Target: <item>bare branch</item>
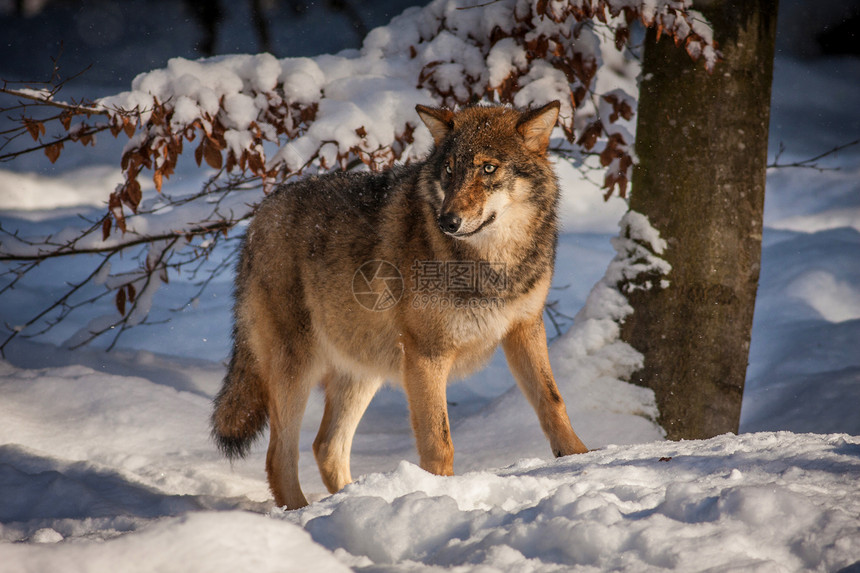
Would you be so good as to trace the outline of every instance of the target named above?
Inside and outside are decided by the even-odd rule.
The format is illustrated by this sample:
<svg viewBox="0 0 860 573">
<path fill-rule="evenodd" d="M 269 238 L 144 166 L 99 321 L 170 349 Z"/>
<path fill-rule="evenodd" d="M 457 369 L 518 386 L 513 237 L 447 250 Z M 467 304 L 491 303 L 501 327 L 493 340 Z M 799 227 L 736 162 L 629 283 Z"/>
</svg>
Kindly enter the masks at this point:
<svg viewBox="0 0 860 573">
<path fill-rule="evenodd" d="M 550 340 L 553 340 L 561 336 L 567 329 L 563 327 L 562 321 L 568 324 L 573 322 L 574 318 L 561 312 L 558 308 L 558 299 L 553 301 L 547 301 L 544 306 L 544 311 L 555 329 L 555 335 L 550 336 Z"/>
<path fill-rule="evenodd" d="M 803 160 L 787 163 L 780 163 L 780 159 L 785 149 L 784 145 L 781 142 L 773 162 L 768 164 L 766 168 L 807 168 L 816 170 L 820 172 L 829 171 L 835 171 L 841 169 L 838 167 L 822 167 L 815 162 L 835 154 L 847 148 L 860 144 L 860 138 L 838 146 L 813 157 Z"/>
<path fill-rule="evenodd" d="M 23 325 L 11 328 L 11 333 L 0 345 L 0 356 L 5 356 L 5 348 L 8 344 L 13 339 L 25 329 L 34 324 L 56 308 L 64 306 L 71 297 L 83 287 L 91 282 L 94 277 L 99 273 L 108 262 L 113 254 L 113 252 L 105 257 L 99 265 L 84 279 L 72 285 L 66 293 L 29 320 Z"/>
<path fill-rule="evenodd" d="M 164 233 L 138 236 L 137 238 L 99 247 L 75 247 L 68 244 L 63 245 L 54 250 L 30 254 L 0 253 L 0 262 L 27 261 L 25 262 L 40 261 L 54 258 L 90 254 L 113 254 L 137 246 L 165 240 L 173 240 L 188 237 L 227 231 L 243 220 L 251 218 L 252 212 L 243 216 L 229 220 L 220 220 L 184 229 Z"/>
</svg>

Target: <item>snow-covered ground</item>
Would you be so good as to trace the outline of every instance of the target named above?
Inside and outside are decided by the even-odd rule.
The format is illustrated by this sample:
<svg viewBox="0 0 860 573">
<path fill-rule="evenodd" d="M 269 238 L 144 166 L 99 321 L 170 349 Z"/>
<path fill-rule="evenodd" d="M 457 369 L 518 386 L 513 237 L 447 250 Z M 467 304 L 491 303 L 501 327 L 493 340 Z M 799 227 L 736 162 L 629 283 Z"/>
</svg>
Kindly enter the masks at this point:
<svg viewBox="0 0 860 573">
<path fill-rule="evenodd" d="M 336 496 L 326 495 L 309 449 L 323 407 L 320 395 L 313 395 L 304 423 L 301 477 L 312 506 L 290 513 L 272 507 L 263 473 L 265 442 L 258 443 L 247 460 L 231 465 L 218 455 L 207 434 L 211 399 L 219 387 L 228 350 L 230 276 L 215 282 L 197 304 L 178 312 L 196 288 L 180 276 L 160 290 L 152 313 L 171 322 L 132 330 L 109 355 L 94 347 L 69 352 L 61 344 L 90 318 L 77 316 L 38 341 L 15 340 L 0 365 L 0 572 L 9 571 L 487 571 L 706 571 L 833 571 L 860 567 L 860 212 L 860 149 L 856 146 L 818 162 L 829 170 L 774 168 L 768 177 L 763 260 L 740 435 L 677 443 L 662 441 L 649 393 L 621 381 L 632 360 L 599 313 L 581 314 L 575 326 L 563 319 L 561 336 L 550 326 L 552 362 L 576 430 L 594 452 L 554 461 L 533 415 L 499 356 L 483 372 L 449 388 L 456 477 L 443 479 L 418 469 L 403 393 L 386 388 L 375 399 L 359 428 L 353 449 L 353 476 L 363 476 Z M 776 62 L 771 130 L 771 155 L 784 143 L 783 164 L 804 159 L 860 136 L 860 60 L 847 58 L 799 60 L 780 55 Z M 23 161 L 0 169 L 0 224 L 34 236 L 72 224 L 79 214 L 94 214 L 118 179 L 109 140 L 100 161 L 91 153 L 70 156 L 66 172 Z M 581 309 L 615 254 L 609 241 L 625 208 L 619 200 L 603 204 L 600 191 L 560 164 L 564 188 L 562 236 L 553 299 L 562 313 L 572 316 Z M 30 282 L 0 299 L 2 320 L 13 325 L 43 305 L 76 270 L 61 262 L 45 266 Z M 205 174 L 189 165 L 170 181 L 179 188 L 197 189 Z"/>
</svg>

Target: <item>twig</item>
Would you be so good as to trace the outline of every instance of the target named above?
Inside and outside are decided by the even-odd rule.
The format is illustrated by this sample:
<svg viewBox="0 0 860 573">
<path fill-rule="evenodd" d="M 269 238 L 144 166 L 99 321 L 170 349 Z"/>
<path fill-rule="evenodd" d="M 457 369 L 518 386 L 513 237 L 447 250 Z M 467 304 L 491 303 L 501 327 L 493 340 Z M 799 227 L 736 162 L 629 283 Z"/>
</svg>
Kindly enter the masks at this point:
<svg viewBox="0 0 860 573">
<path fill-rule="evenodd" d="M 839 145 L 829 150 L 811 158 L 790 163 L 778 163 L 785 149 L 784 143 L 780 142 L 779 147 L 774 159 L 773 163 L 768 164 L 766 168 L 805 168 L 814 169 L 820 172 L 829 171 L 835 171 L 841 169 L 838 167 L 822 167 L 816 164 L 816 161 L 837 153 L 842 150 L 860 144 L 860 138 L 847 143 Z"/>
<path fill-rule="evenodd" d="M 551 337 L 550 340 L 557 338 L 563 334 L 560 323 L 557 319 L 559 317 L 572 322 L 574 319 L 558 310 L 557 308 L 559 300 L 549 302 L 545 303 L 544 309 L 547 315 L 556 331 L 556 335 Z"/>
</svg>

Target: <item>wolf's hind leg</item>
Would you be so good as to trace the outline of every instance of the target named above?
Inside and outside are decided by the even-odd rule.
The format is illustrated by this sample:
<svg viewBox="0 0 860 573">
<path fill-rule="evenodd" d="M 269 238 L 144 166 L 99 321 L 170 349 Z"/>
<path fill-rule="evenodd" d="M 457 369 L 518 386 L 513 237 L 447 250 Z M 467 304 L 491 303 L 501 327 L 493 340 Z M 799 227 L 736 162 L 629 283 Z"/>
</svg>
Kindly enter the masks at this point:
<svg viewBox="0 0 860 573">
<path fill-rule="evenodd" d="M 559 392 L 552 373 L 547 350 L 545 329 L 542 316 L 539 315 L 534 319 L 517 324 L 508 334 L 503 341 L 503 346 L 509 366 L 521 390 L 536 411 L 542 428 L 556 457 L 579 453 L 584 453 L 589 451 L 573 430 L 562 398 Z"/>
<path fill-rule="evenodd" d="M 317 380 L 312 369 L 306 368 L 294 367 L 281 369 L 281 375 L 270 387 L 269 415 L 270 425 L 270 439 L 266 462 L 268 481 L 276 503 L 280 507 L 285 506 L 289 509 L 295 509 L 309 505 L 300 487 L 298 462 L 299 456 L 299 441 L 302 419 L 310 392 Z"/>
<path fill-rule="evenodd" d="M 382 378 L 357 379 L 345 374 L 330 371 L 324 380 L 325 394 L 325 407 L 321 424 L 313 445 L 313 449 L 323 481 L 330 493 L 335 493 L 352 481 L 350 469 L 350 452 L 355 431 L 363 414 L 382 382 Z"/>
</svg>

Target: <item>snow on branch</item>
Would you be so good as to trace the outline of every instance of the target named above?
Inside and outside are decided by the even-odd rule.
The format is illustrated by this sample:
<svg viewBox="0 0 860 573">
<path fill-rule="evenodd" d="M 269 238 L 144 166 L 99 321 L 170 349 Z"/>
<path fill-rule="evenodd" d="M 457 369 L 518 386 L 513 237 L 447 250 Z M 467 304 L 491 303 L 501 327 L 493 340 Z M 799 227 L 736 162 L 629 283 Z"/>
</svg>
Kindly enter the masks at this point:
<svg viewBox="0 0 860 573">
<path fill-rule="evenodd" d="M 131 91 L 100 100 L 96 106 L 110 113 L 113 132 L 137 130 L 124 151 L 121 164 L 127 181 L 111 198 L 110 209 L 118 228 L 124 230 L 123 206 L 135 211 L 140 200 L 139 172 L 144 168 L 151 170 L 157 190 L 172 173 L 186 142 L 194 142 L 195 161 L 230 172 L 238 168 L 272 182 L 297 175 L 309 168 L 344 168 L 357 159 L 374 170 L 391 166 L 397 160 L 413 158 L 430 144 L 424 133 L 417 133 L 416 103 L 455 106 L 490 100 L 526 107 L 557 99 L 563 103 L 559 123 L 569 141 L 576 141 L 574 113 L 589 97 L 600 62 L 599 42 L 592 28 L 583 24 L 595 20 L 611 26 L 618 50 L 625 47 L 630 25 L 636 19 L 674 37 L 694 59 L 702 58 L 710 70 L 718 56 L 709 28 L 687 1 L 649 0 L 639 3 L 627 0 L 551 1 L 504 0 L 481 4 L 449 0 L 438 0 L 423 9 L 411 9 L 369 34 L 360 52 L 348 51 L 338 55 L 278 60 L 269 54 L 230 56 L 197 61 L 172 59 L 166 68 L 140 75 L 134 80 Z M 608 142 L 600 160 L 608 169 L 605 186 L 624 194 L 632 164 L 629 139 L 610 127 L 619 117 L 630 120 L 636 104 L 628 94 L 603 95 L 603 103 L 611 108 L 609 115 L 584 127 L 578 141 L 588 150 L 603 135 Z M 130 126 L 128 112 L 136 112 L 137 126 Z M 269 155 L 265 143 L 276 144 Z"/>
</svg>

